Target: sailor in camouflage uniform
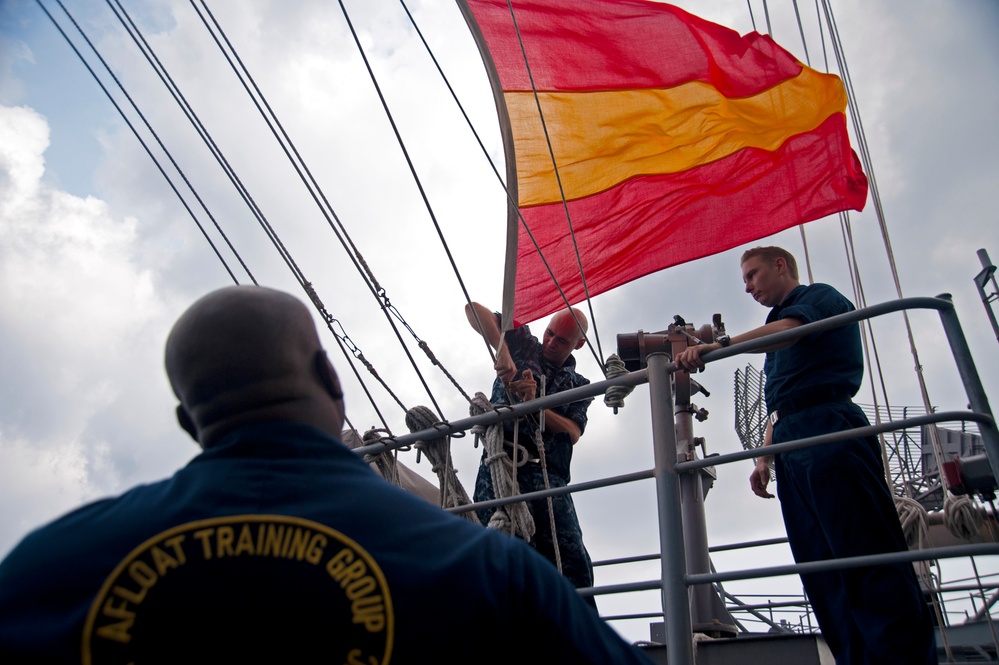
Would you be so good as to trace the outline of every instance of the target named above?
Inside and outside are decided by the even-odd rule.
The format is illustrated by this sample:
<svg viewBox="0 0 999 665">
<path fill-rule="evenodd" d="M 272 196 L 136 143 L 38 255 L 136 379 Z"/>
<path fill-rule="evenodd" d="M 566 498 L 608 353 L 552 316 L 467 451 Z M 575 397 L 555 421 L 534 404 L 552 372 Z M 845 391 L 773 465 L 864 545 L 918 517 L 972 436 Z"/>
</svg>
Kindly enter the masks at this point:
<svg viewBox="0 0 999 665">
<path fill-rule="evenodd" d="M 499 315 L 474 302 L 465 308 L 469 322 L 497 350 L 496 375 L 490 400 L 494 404 L 509 404 L 511 395 L 514 402 L 531 400 L 541 395 L 541 377 L 544 377 L 545 394 L 549 395 L 589 384 L 588 380 L 576 372 L 576 361 L 571 352 L 584 345 L 587 320 L 580 310 L 564 310 L 552 317 L 540 342 L 525 324 L 507 332 L 501 345 Z M 560 564 L 562 573 L 578 588 L 593 586 L 593 565 L 583 542 L 581 531 L 571 495 L 551 497 L 558 547 L 557 554 L 552 535 L 547 498 L 528 502 L 536 530 L 530 544 L 556 565 Z M 592 397 L 546 410 L 544 414 L 545 429 L 542 433 L 548 488 L 564 487 L 570 482 L 570 464 L 574 445 L 582 434 L 587 422 L 587 410 Z M 520 422 L 516 440 L 526 451 L 528 462 L 517 468 L 517 479 L 521 493 L 546 489 L 545 476 L 535 439 L 538 423 L 536 416 L 504 422 L 508 451 L 513 449 L 515 422 Z M 485 451 L 476 478 L 474 500 L 478 502 L 496 498 Z M 495 509 L 477 511 L 483 524 L 487 524 Z"/>
</svg>

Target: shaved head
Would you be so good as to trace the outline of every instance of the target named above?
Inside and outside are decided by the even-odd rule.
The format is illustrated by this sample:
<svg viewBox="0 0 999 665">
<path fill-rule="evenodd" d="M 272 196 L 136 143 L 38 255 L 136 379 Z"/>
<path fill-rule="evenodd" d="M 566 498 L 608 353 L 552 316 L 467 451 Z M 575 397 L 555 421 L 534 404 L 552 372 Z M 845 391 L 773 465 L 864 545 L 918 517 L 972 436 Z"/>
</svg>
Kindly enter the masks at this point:
<svg viewBox="0 0 999 665">
<path fill-rule="evenodd" d="M 204 445 L 234 426 L 248 422 L 271 419 L 302 419 L 317 400 L 333 398 L 339 401 L 339 385 L 322 349 L 310 312 L 304 304 L 289 294 L 259 286 L 234 286 L 215 291 L 198 300 L 178 319 L 167 340 L 165 358 L 166 369 L 173 391 L 181 402 L 177 412 L 184 426 Z M 342 426 L 342 404 L 338 424 L 334 423 L 336 436 Z M 324 376 L 324 365 L 333 376 Z"/>
<path fill-rule="evenodd" d="M 557 366 L 562 366 L 574 350 L 581 348 L 585 341 L 585 335 L 588 328 L 588 322 L 583 312 L 575 308 L 563 310 L 555 314 L 551 319 L 542 338 L 543 357 L 550 362 Z"/>
</svg>

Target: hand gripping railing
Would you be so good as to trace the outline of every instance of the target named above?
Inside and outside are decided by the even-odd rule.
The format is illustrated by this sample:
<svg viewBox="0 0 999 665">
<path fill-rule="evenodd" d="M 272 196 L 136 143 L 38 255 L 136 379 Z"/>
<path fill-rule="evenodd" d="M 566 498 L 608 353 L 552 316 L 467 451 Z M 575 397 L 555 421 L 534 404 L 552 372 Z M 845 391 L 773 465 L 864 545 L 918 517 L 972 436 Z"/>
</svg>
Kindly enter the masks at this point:
<svg viewBox="0 0 999 665">
<path fill-rule="evenodd" d="M 730 463 L 758 455 L 760 451 L 741 451 L 704 460 L 676 462 L 676 456 L 666 453 L 675 450 L 670 429 L 663 424 L 664 449 L 662 466 L 657 456 L 656 478 L 664 493 L 659 494 L 663 561 L 662 588 L 668 659 L 671 665 L 688 665 L 694 663 L 686 589 L 692 585 L 732 580 L 901 561 L 912 561 L 999 553 L 999 545 L 974 545 L 862 557 L 738 572 L 687 575 L 682 544 L 683 533 L 679 506 L 675 503 L 678 474 L 692 472 L 702 467 Z M 818 332 L 882 315 L 908 309 L 934 309 L 938 311 L 972 410 L 940 413 L 773 445 L 766 452 L 772 454 L 928 423 L 963 419 L 977 422 L 986 448 L 986 452 L 995 477 L 999 479 L 999 436 L 987 399 L 949 295 L 934 298 L 908 298 L 889 302 L 833 317 L 703 354 L 700 358 L 706 363 L 765 348 Z M 663 354 L 649 356 L 648 363 L 650 389 L 653 395 L 653 411 L 661 399 L 671 398 L 668 373 L 680 369 Z M 662 395 L 656 398 L 657 384 Z"/>
</svg>

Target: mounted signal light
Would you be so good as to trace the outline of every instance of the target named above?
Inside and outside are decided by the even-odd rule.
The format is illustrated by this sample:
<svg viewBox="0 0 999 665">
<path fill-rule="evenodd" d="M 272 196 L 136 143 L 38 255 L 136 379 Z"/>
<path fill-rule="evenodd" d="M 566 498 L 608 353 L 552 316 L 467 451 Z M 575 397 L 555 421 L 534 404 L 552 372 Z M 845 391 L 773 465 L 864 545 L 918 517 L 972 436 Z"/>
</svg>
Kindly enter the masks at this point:
<svg viewBox="0 0 999 665">
<path fill-rule="evenodd" d="M 955 455 L 953 459 L 942 463 L 942 471 L 951 492 L 956 495 L 967 495 L 977 492 L 985 496 L 994 495 L 997 485 L 991 466 L 985 454 L 978 454 L 964 457 L 959 457 Z"/>
<path fill-rule="evenodd" d="M 617 334 L 617 354 L 622 360 L 629 371 L 636 371 L 647 366 L 647 356 L 652 353 L 670 353 L 672 346 L 666 330 L 654 333 L 647 333 L 640 330 L 636 333 Z"/>
</svg>

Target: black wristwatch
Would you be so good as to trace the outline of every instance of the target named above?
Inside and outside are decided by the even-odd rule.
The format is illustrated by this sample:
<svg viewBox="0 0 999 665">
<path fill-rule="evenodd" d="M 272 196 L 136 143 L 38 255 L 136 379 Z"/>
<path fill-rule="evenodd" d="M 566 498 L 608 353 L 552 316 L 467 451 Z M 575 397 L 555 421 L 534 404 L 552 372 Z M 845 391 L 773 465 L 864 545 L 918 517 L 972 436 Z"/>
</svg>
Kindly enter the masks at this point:
<svg viewBox="0 0 999 665">
<path fill-rule="evenodd" d="M 718 337 L 716 341 L 720 344 L 722 348 L 729 347 L 731 340 L 728 335 L 723 335 Z"/>
</svg>

